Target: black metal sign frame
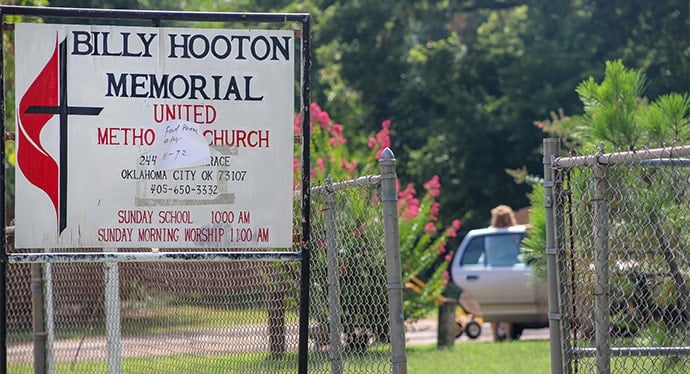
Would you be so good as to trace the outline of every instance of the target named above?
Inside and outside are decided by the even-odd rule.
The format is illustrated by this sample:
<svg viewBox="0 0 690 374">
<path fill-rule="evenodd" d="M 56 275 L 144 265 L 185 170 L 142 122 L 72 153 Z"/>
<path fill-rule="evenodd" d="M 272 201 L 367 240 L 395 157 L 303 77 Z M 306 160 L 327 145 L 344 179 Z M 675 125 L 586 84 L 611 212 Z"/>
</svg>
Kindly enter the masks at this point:
<svg viewBox="0 0 690 374">
<path fill-rule="evenodd" d="M 300 107 L 302 118 L 301 160 L 302 164 L 301 173 L 301 233 L 299 237 L 300 253 L 284 252 L 286 261 L 297 259 L 301 262 L 298 373 L 307 374 L 308 352 L 309 288 L 310 278 L 310 127 L 310 118 L 311 16 L 307 13 L 244 13 L 165 11 L 35 7 L 17 6 L 0 6 L 0 19 L 3 27 L 0 33 L 2 44 L 0 51 L 0 122 L 5 129 L 5 106 L 4 35 L 6 16 L 51 17 L 69 19 L 81 19 L 98 20 L 104 24 L 117 20 L 150 22 L 153 27 L 160 27 L 161 21 L 206 22 L 247 23 L 272 23 L 276 24 L 294 22 L 301 24 L 301 38 Z M 7 222 L 0 225 L 0 234 L 3 238 L 0 256 L 0 373 L 7 373 L 7 286 L 6 282 L 7 266 L 10 261 L 10 256 L 7 252 Z M 2 195 L 6 197 L 5 168 L 1 168 L 0 173 Z M 3 131 L 0 156 L 5 162 L 6 158 L 4 146 L 7 134 Z M 6 202 L 4 197 L 0 202 L 0 212 L 5 213 Z M 268 260 L 275 260 L 276 252 L 266 253 Z M 251 259 L 258 259 L 256 252 Z"/>
</svg>

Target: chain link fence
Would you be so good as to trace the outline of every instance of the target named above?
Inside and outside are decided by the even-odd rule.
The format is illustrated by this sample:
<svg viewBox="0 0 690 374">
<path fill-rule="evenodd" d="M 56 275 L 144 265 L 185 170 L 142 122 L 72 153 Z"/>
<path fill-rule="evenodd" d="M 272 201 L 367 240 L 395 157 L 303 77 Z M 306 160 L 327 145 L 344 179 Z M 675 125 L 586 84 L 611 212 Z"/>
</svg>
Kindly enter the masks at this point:
<svg viewBox="0 0 690 374">
<path fill-rule="evenodd" d="M 547 186 L 553 186 L 553 194 L 556 250 L 551 252 L 557 257 L 557 290 L 559 297 L 558 309 L 550 314 L 552 321 L 560 319 L 560 353 L 563 365 L 556 372 L 577 373 L 686 373 L 690 371 L 690 329 L 690 303 L 688 278 L 690 274 L 690 233 L 687 229 L 690 218 L 690 147 L 679 147 L 608 154 L 601 148 L 598 154 L 589 156 L 552 158 L 553 181 L 546 180 Z"/>
<path fill-rule="evenodd" d="M 390 149 L 380 161 L 381 175 L 310 187 L 310 117 L 311 15 L 304 13 L 240 13 L 141 11 L 1 6 L 5 18 L 2 71 L 9 72 L 15 61 L 13 21 L 63 23 L 151 25 L 155 28 L 199 25 L 211 29 L 236 26 L 290 30 L 300 45 L 276 47 L 301 75 L 290 90 L 299 89 L 301 136 L 294 137 L 296 154 L 300 153 L 298 191 L 293 207 L 292 247 L 274 250 L 263 248 L 178 248 L 161 250 L 154 248 L 33 249 L 29 251 L 13 248 L 13 228 L 1 228 L 8 232 L 0 265 L 5 305 L 3 339 L 7 344 L 1 355 L 2 367 L 13 373 L 286 373 L 327 372 L 406 372 L 394 159 Z M 39 76 L 60 88 L 60 126 L 66 128 L 67 104 L 67 80 L 67 36 L 49 61 L 52 73 Z M 254 52 L 264 47 L 241 42 L 245 38 L 218 33 L 210 43 L 204 31 L 183 41 L 196 59 L 204 58 L 214 47 L 237 37 L 239 48 Z M 224 100 L 241 99 L 233 76 Z M 249 242 L 252 231 L 247 227 L 235 228 L 240 241 Z M 14 183 L 3 176 L 5 196 L 13 194 Z M 34 114 L 58 114 L 42 104 L 26 109 L 39 108 Z M 230 56 L 229 43 L 226 51 L 211 51 L 216 60 Z M 230 141 L 213 132 L 214 148 Z M 260 228 L 256 235 L 268 241 L 269 230 Z M 198 91 L 208 100 L 202 87 L 193 87 L 190 101 Z M 131 32 L 121 32 L 124 51 Z M 246 100 L 256 100 L 249 97 L 249 76 L 245 76 Z M 273 178 L 289 185 L 291 181 L 283 175 Z M 67 206 L 60 197 L 60 215 L 64 215 Z M 177 120 L 184 116 L 168 111 L 166 115 Z M 144 42 L 148 46 L 158 34 L 152 30 L 151 37 Z M 177 42 L 170 38 L 170 48 L 183 48 Z M 293 103 L 293 96 L 285 96 L 280 102 Z M 262 202 L 276 213 L 272 200 Z M 199 69 L 214 70 L 200 60 Z M 108 32 L 102 32 L 105 51 Z M 262 190 L 252 196 L 270 196 Z M 60 174 L 67 169 L 60 159 Z M 187 206 L 177 201 L 162 204 Z M 218 89 L 220 76 L 212 76 Z M 263 182 L 252 187 L 272 187 Z"/>
<path fill-rule="evenodd" d="M 329 180 L 312 195 L 312 201 L 320 213 L 312 219 L 312 237 L 314 245 L 312 252 L 312 281 L 311 316 L 314 321 L 311 336 L 314 352 L 313 357 L 317 362 L 329 363 L 330 367 L 324 367 L 326 373 L 355 372 L 380 373 L 391 372 L 389 337 L 388 304 L 386 289 L 386 268 L 382 218 L 380 214 L 380 200 L 377 188 L 379 177 L 363 177 L 349 182 L 333 183 Z"/>
<path fill-rule="evenodd" d="M 206 256 L 207 260 L 180 258 L 174 262 L 132 260 L 99 262 L 42 262 L 26 263 L 11 260 L 24 252 L 7 247 L 11 258 L 7 274 L 8 368 L 11 373 L 181 373 L 185 372 L 224 373 L 258 372 L 293 373 L 298 372 L 298 358 L 301 268 L 299 261 L 269 261 Z M 386 234 L 380 174 L 336 183 L 329 181 L 311 188 L 311 234 L 308 367 L 310 373 L 405 373 L 404 339 L 402 320 L 391 322 L 390 292 L 401 295 L 396 301 L 402 309 L 402 291 L 399 283 L 391 284 L 388 275 Z M 158 250 L 118 249 L 132 255 L 162 255 Z M 300 236 L 300 215 L 295 214 L 295 238 Z M 104 248 L 79 252 L 100 255 Z M 298 253 L 300 249 L 296 246 L 286 253 Z M 301 207 L 296 199 L 295 212 Z M 402 344 L 402 354 L 395 344 Z"/>
<path fill-rule="evenodd" d="M 192 372 L 238 372 L 243 370 L 296 372 L 294 354 L 298 339 L 299 270 L 296 263 L 278 263 L 255 261 L 240 262 L 105 263 L 11 264 L 8 268 L 8 372 L 44 372 L 107 373 L 181 372 L 185 369 Z M 46 316 L 42 322 L 37 316 L 38 312 Z"/>
</svg>

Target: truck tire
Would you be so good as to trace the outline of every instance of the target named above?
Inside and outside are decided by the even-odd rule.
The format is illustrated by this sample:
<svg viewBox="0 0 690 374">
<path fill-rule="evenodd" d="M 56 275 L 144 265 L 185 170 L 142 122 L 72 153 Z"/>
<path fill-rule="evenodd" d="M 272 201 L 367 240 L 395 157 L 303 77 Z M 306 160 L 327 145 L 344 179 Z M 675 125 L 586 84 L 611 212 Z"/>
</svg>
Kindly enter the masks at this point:
<svg viewBox="0 0 690 374">
<path fill-rule="evenodd" d="M 455 337 L 456 339 L 462 336 L 462 335 L 464 331 L 462 324 L 460 323 L 462 322 L 456 321 L 454 325 L 455 333 Z"/>
<path fill-rule="evenodd" d="M 481 331 L 482 329 L 480 324 L 474 321 L 469 321 L 464 327 L 465 332 L 467 336 L 471 339 L 476 339 L 481 335 Z"/>
</svg>

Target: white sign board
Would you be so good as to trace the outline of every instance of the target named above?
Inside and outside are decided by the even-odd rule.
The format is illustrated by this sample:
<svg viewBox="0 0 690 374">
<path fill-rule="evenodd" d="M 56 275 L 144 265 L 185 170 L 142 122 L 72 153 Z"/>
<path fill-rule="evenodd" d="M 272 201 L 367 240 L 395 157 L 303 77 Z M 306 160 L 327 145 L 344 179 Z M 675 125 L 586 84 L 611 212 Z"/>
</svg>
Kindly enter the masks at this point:
<svg viewBox="0 0 690 374">
<path fill-rule="evenodd" d="M 246 248 L 292 247 L 294 76 L 295 62 L 294 33 L 280 30 L 239 30 L 33 24 L 16 24 L 15 38 L 17 138 L 16 211 L 16 248 L 141 247 L 178 248 L 209 247 Z"/>
</svg>

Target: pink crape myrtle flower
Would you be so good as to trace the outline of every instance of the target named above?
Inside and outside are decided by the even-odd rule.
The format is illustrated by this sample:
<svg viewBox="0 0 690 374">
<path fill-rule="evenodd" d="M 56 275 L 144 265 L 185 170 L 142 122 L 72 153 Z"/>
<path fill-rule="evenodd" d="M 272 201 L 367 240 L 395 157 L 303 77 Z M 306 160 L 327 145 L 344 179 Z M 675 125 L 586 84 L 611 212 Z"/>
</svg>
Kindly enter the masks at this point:
<svg viewBox="0 0 690 374">
<path fill-rule="evenodd" d="M 455 237 L 457 236 L 457 232 L 460 228 L 461 226 L 461 222 L 459 219 L 455 219 L 452 223 L 452 225 L 446 229 L 445 234 L 449 237 Z"/>
<path fill-rule="evenodd" d="M 342 130 L 342 125 L 338 124 L 334 124 L 336 125 L 333 125 L 331 133 L 333 135 L 329 138 L 329 142 L 331 146 L 335 147 L 346 143 L 346 140 L 343 135 Z"/>
<path fill-rule="evenodd" d="M 357 167 L 357 160 L 353 160 L 350 162 L 349 162 L 346 160 L 341 160 L 341 165 L 344 170 L 349 171 L 356 171 Z"/>
<path fill-rule="evenodd" d="M 310 107 L 310 111 L 312 122 L 317 122 L 321 128 L 325 130 L 330 131 L 332 127 L 332 121 L 329 114 L 325 111 L 321 109 L 319 105 L 315 103 L 311 103 Z"/>
<path fill-rule="evenodd" d="M 415 198 L 416 191 L 410 182 L 405 189 L 398 194 L 399 198 L 398 203 L 398 210 L 402 215 L 403 219 L 410 219 L 415 217 L 418 215 L 420 208 L 420 203 L 419 199 Z"/>
<path fill-rule="evenodd" d="M 439 219 L 440 209 L 440 203 L 438 202 L 433 202 L 430 209 L 430 215 L 429 219 L 433 221 L 437 221 Z"/>
<path fill-rule="evenodd" d="M 326 169 L 325 163 L 323 158 L 317 158 L 316 162 L 318 167 L 318 169 L 320 172 L 324 172 Z"/>
<path fill-rule="evenodd" d="M 432 197 L 437 197 L 440 195 L 440 191 L 441 185 L 439 179 L 440 179 L 438 175 L 434 175 L 429 181 L 424 184 L 424 188 L 429 192 Z"/>
<path fill-rule="evenodd" d="M 379 158 L 385 148 L 389 148 L 391 145 L 390 134 L 391 120 L 384 120 L 381 125 L 381 130 L 377 133 L 375 137 L 369 138 L 368 143 L 368 147 L 371 149 L 377 149 L 376 157 Z"/>
</svg>

